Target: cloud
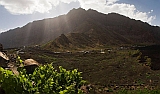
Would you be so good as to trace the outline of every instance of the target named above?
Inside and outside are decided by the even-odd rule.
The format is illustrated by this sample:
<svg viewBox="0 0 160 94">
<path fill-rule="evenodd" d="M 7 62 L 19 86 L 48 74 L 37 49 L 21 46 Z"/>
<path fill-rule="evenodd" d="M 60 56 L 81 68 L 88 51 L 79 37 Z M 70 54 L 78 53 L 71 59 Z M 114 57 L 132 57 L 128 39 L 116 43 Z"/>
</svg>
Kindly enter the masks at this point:
<svg viewBox="0 0 160 94">
<path fill-rule="evenodd" d="M 106 4 L 108 5 L 113 4 L 118 1 L 120 0 L 106 0 Z"/>
<path fill-rule="evenodd" d="M 73 2 L 77 0 L 0 0 L 0 5 L 2 5 L 11 13 L 16 15 L 21 14 L 31 14 L 35 12 L 44 13 L 49 12 L 49 10 L 50 10 L 55 6 L 59 5 L 60 2 L 67 3 Z"/>
<path fill-rule="evenodd" d="M 121 14 L 137 20 L 141 20 L 141 21 L 150 23 L 151 25 L 151 23 L 155 18 L 156 20 L 156 16 L 149 16 L 149 14 L 150 14 L 154 11 L 152 10 L 149 12 L 142 12 L 136 9 L 135 5 L 122 3 L 118 3 L 116 2 L 120 0 L 99 0 L 97 3 L 97 0 L 87 0 L 87 1 L 91 3 L 87 3 L 85 2 L 86 0 L 79 0 L 82 8 L 87 9 L 91 8 L 103 13 L 109 13 L 113 12 Z M 91 1 L 93 2 L 90 2 Z"/>
<path fill-rule="evenodd" d="M 87 9 L 91 9 L 90 8 L 106 14 L 109 13 L 113 12 L 121 14 L 137 20 L 139 20 L 150 23 L 155 19 L 156 19 L 156 16 L 148 16 L 154 11 L 152 10 L 148 12 L 143 12 L 136 9 L 135 5 L 122 3 L 118 3 L 119 0 L 0 0 L 0 5 L 3 5 L 10 13 L 15 14 L 31 14 L 35 12 L 43 13 L 47 13 L 48 12 L 52 9 L 60 4 L 60 2 L 66 3 L 68 4 L 72 2 L 79 2 L 81 7 L 87 10 Z"/>
<path fill-rule="evenodd" d="M 1 29 L 0 28 L 0 33 L 5 32 L 5 30 Z"/>
</svg>

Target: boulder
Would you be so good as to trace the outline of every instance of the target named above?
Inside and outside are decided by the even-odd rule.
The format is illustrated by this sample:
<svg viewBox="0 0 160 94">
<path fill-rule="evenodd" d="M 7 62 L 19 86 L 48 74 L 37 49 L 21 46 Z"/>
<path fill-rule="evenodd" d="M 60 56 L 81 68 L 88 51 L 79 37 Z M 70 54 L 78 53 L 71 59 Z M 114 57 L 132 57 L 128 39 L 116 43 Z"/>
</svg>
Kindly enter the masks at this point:
<svg viewBox="0 0 160 94">
<path fill-rule="evenodd" d="M 23 69 L 26 69 L 26 73 L 28 74 L 32 74 L 34 72 L 35 68 L 39 67 L 40 64 L 36 61 L 32 59 L 27 59 L 23 62 L 24 66 L 20 65 L 19 67 L 14 66 L 14 67 L 9 68 L 15 75 L 19 75 L 19 71 Z"/>
<path fill-rule="evenodd" d="M 27 65 L 29 66 L 24 66 L 25 70 L 26 68 L 26 73 L 28 74 L 32 74 L 34 71 L 36 67 L 37 69 L 38 65 Z"/>
<path fill-rule="evenodd" d="M 39 63 L 33 59 L 26 59 L 24 62 L 24 66 L 35 65 L 39 66 Z"/>
<path fill-rule="evenodd" d="M 9 58 L 8 57 L 5 53 L 0 51 L 0 67 L 6 68 L 7 67 L 8 67 Z"/>
<path fill-rule="evenodd" d="M 35 68 L 37 68 L 39 65 L 40 64 L 36 61 L 32 59 L 27 59 L 23 62 L 24 66 L 24 69 L 26 69 L 26 73 L 28 74 L 32 74 L 34 72 Z M 20 68 L 22 68 L 21 66 Z"/>
</svg>

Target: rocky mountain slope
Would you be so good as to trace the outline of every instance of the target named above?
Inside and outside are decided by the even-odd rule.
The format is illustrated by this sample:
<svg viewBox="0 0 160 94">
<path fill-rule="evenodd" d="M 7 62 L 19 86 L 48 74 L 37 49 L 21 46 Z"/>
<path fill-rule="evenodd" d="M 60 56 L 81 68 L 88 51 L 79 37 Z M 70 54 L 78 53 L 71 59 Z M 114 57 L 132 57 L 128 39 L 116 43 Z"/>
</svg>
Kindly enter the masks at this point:
<svg viewBox="0 0 160 94">
<path fill-rule="evenodd" d="M 115 44 L 113 45 L 122 44 L 159 44 L 160 42 L 160 28 L 158 27 L 152 26 L 147 23 L 146 23 L 132 19 L 116 13 L 104 14 L 98 12 L 90 9 L 86 11 L 86 10 L 79 8 L 78 9 L 74 9 L 68 12 L 68 14 L 59 16 L 54 18 L 46 19 L 32 22 L 20 28 L 17 28 L 4 33 L 0 34 L 0 41 L 4 46 L 4 48 L 8 48 L 24 46 L 35 45 L 42 44 L 55 39 L 55 41 L 51 43 L 58 47 L 63 46 L 76 46 L 80 47 L 81 45 L 85 46 L 105 45 L 106 44 L 110 45 Z M 62 44 L 61 42 L 66 42 Z"/>
</svg>

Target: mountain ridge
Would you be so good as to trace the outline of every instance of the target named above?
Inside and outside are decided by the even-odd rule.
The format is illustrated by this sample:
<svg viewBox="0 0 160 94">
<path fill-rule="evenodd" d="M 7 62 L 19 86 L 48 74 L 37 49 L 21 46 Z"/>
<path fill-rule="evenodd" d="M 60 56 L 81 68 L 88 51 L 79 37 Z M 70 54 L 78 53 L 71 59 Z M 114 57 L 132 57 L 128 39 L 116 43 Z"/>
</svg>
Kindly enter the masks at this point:
<svg viewBox="0 0 160 94">
<path fill-rule="evenodd" d="M 147 23 L 132 19 L 116 13 L 104 14 L 91 9 L 87 10 L 86 10 L 79 8 L 77 9 L 73 9 L 69 11 L 66 15 L 62 15 L 54 18 L 44 19 L 45 20 L 34 21 L 20 28 L 17 28 L 4 33 L 0 34 L 0 41 L 4 46 L 6 48 L 35 45 L 43 44 L 49 41 L 51 41 L 57 38 L 62 34 L 66 35 L 71 33 L 75 33 L 78 34 L 83 33 L 86 35 L 95 36 L 91 39 L 85 39 L 91 41 L 97 40 L 96 39 L 96 38 L 100 40 L 101 44 L 110 44 L 108 45 L 120 43 L 135 44 L 159 44 L 160 42 L 160 28 L 158 27 L 152 26 Z M 97 43 L 93 43 L 94 46 Z M 113 42 L 108 42 L 108 41 L 112 41 Z"/>
</svg>

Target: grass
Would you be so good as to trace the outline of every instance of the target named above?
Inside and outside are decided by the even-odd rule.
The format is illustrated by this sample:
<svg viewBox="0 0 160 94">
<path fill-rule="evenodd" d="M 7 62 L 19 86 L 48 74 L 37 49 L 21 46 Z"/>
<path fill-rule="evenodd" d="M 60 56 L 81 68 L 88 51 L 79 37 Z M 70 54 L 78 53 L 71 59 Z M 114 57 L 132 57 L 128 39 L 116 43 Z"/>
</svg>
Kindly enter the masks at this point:
<svg viewBox="0 0 160 94">
<path fill-rule="evenodd" d="M 87 54 L 75 52 L 71 53 L 65 53 L 55 54 L 47 52 L 41 51 L 39 51 L 32 49 L 32 53 L 29 58 L 32 58 L 36 60 L 40 63 L 49 63 L 54 62 L 53 65 L 54 67 L 61 66 L 62 66 L 67 69 L 75 69 L 75 68 L 82 72 L 82 77 L 83 75 L 84 80 L 86 80 L 90 83 L 96 85 L 94 86 L 99 85 L 103 87 L 108 87 L 114 90 L 115 86 L 127 85 L 119 88 L 116 88 L 116 90 L 116 91 L 121 89 L 128 89 L 127 86 L 128 85 L 139 85 L 143 84 L 144 86 L 138 87 L 140 86 L 136 86 L 136 89 L 144 89 L 144 87 L 148 85 L 149 85 L 148 89 L 150 89 L 151 86 L 160 87 L 160 82 L 154 83 L 154 81 L 160 80 L 160 72 L 159 70 L 155 71 L 151 70 L 149 66 L 145 66 L 142 64 L 138 62 L 137 57 L 139 55 L 139 51 L 137 50 L 129 50 L 131 49 L 123 50 L 114 50 L 110 53 L 106 51 L 104 54 L 99 53 L 101 49 L 97 50 L 96 50 L 91 53 L 87 53 Z M 123 90 L 125 91 L 120 91 L 116 94 L 144 94 L 143 92 L 147 92 L 147 91 L 147 90 L 127 91 Z M 158 92 L 156 91 L 148 91 L 149 92 Z M 151 93 L 152 94 L 158 94 L 156 93 Z M 146 93 L 146 94 L 150 94 L 150 93 Z M 23 58 L 24 54 L 22 57 Z M 123 92 L 125 93 L 120 93 Z M 143 93 L 138 93 L 141 92 Z"/>
<path fill-rule="evenodd" d="M 121 90 L 116 92 L 116 94 L 160 94 L 160 90 L 149 90 L 145 89 L 143 90 Z"/>
<path fill-rule="evenodd" d="M 51 62 L 52 63 L 56 61 L 57 59 L 50 56 L 45 55 L 41 54 L 43 55 L 38 55 L 38 58 L 41 58 L 45 60 L 45 62 Z"/>
</svg>

